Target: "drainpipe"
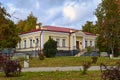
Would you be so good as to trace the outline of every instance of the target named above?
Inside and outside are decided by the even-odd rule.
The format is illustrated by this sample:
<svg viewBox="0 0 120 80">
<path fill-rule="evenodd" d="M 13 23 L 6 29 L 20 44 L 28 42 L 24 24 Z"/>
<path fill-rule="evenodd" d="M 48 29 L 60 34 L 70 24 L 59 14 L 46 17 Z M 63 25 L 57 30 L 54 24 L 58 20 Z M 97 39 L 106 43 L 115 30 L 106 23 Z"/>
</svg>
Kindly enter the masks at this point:
<svg viewBox="0 0 120 80">
<path fill-rule="evenodd" d="M 41 28 L 40 37 L 40 53 L 42 53 L 42 43 L 41 45 L 42 41 L 42 40 L 41 36 L 42 38 L 43 28 Z"/>
<path fill-rule="evenodd" d="M 70 50 L 70 43 L 71 39 L 70 41 L 71 31 L 69 34 L 69 52 Z"/>
<path fill-rule="evenodd" d="M 41 37 L 44 30 L 48 30 L 46 28 L 42 27 L 41 26 L 40 38 L 40 53 L 42 53 L 42 43 L 41 45 L 42 41 L 41 42 L 42 38 Z"/>
<path fill-rule="evenodd" d="M 40 54 L 41 52 L 41 39 L 42 31 L 41 29 L 40 36 Z"/>
</svg>

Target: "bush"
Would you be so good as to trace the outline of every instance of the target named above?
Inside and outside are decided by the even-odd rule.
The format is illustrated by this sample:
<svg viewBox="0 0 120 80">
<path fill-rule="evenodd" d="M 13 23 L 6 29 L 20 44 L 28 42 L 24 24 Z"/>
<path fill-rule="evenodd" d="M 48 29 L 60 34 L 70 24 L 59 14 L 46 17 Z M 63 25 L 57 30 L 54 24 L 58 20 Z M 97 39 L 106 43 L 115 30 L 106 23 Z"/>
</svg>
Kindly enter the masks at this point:
<svg viewBox="0 0 120 80">
<path fill-rule="evenodd" d="M 102 80 L 120 80 L 120 70 L 119 72 L 120 68 L 120 63 L 119 61 L 116 65 L 116 66 L 107 67 L 105 64 L 101 63 L 100 67 L 102 75 L 101 73 L 101 76 Z"/>
<path fill-rule="evenodd" d="M 43 53 L 39 53 L 38 55 L 40 60 L 44 60 L 44 58 L 45 58 Z"/>
<path fill-rule="evenodd" d="M 19 76 L 21 72 L 21 68 L 22 68 L 19 61 L 15 60 L 8 60 L 4 62 L 6 63 L 4 64 L 3 65 L 3 70 L 5 74 L 6 77 L 15 76 L 13 77 Z"/>
<path fill-rule="evenodd" d="M 83 65 L 83 69 L 82 74 L 86 74 L 86 72 L 91 65 L 91 62 L 83 62 L 82 67 Z"/>
<path fill-rule="evenodd" d="M 87 52 L 89 55 L 92 51 L 92 48 L 90 47 L 91 46 L 87 47 Z"/>
<path fill-rule="evenodd" d="M 96 56 L 92 57 L 91 56 L 92 62 L 92 63 L 96 64 L 98 57 L 94 57 Z"/>
<path fill-rule="evenodd" d="M 55 57 L 55 56 L 57 52 L 57 43 L 58 42 L 54 41 L 50 36 L 49 39 L 44 45 L 43 52 L 46 57 Z"/>
</svg>

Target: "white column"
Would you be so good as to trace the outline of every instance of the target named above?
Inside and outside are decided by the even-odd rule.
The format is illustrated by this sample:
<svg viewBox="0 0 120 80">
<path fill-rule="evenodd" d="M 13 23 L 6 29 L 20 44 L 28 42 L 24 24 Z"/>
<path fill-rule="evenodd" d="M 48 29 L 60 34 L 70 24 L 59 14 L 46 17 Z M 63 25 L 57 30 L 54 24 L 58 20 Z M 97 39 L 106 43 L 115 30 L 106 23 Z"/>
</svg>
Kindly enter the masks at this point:
<svg viewBox="0 0 120 80">
<path fill-rule="evenodd" d="M 85 37 L 83 37 L 82 42 L 82 46 L 84 50 L 85 48 Z"/>
<path fill-rule="evenodd" d="M 76 37 L 74 32 L 72 35 L 71 33 L 70 40 L 70 50 L 74 50 L 75 49 L 74 46 L 76 46 Z M 73 39 L 73 37 L 74 37 L 74 38 Z"/>
<path fill-rule="evenodd" d="M 41 38 L 41 49 L 43 49 L 44 41 L 44 31 L 42 31 Z"/>
<path fill-rule="evenodd" d="M 76 49 L 76 34 L 74 37 L 74 41 L 73 39 L 74 43 L 74 49 Z"/>
<path fill-rule="evenodd" d="M 70 38 L 70 50 L 73 50 L 73 37 L 71 33 Z"/>
</svg>

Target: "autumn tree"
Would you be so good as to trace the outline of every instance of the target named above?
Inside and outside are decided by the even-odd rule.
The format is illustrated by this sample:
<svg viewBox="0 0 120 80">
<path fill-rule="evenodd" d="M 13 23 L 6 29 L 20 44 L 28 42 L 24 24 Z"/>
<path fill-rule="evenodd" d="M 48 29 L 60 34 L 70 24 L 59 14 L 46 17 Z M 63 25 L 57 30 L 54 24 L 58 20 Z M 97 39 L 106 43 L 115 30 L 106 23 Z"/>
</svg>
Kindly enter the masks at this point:
<svg viewBox="0 0 120 80">
<path fill-rule="evenodd" d="M 100 40 L 102 40 L 100 39 L 105 40 L 101 42 L 101 44 L 98 43 L 100 48 L 100 44 L 102 47 L 104 42 L 105 47 L 106 45 L 108 50 L 110 49 L 110 54 L 111 52 L 113 56 L 117 56 L 118 54 L 117 55 L 118 50 L 119 40 L 119 36 L 120 32 L 119 34 L 120 28 L 120 15 L 118 5 L 116 2 L 116 0 L 102 0 L 102 1 L 98 6 L 96 10 L 95 14 L 98 20 L 98 24 L 100 31 L 99 41 Z"/>
<path fill-rule="evenodd" d="M 37 18 L 33 16 L 32 11 L 29 16 L 28 15 L 26 22 L 25 20 L 25 25 L 23 31 L 29 31 L 33 29 L 35 29 L 36 24 L 37 20 Z"/>
<path fill-rule="evenodd" d="M 10 16 L 6 11 L 4 7 L 2 7 L 1 3 L 0 5 L 0 49 L 7 48 L 12 48 L 16 46 L 18 41 L 20 40 L 19 36 L 18 35 L 16 27 L 13 22 L 12 20 L 11 22 L 10 18 L 9 20 Z"/>
<path fill-rule="evenodd" d="M 28 15 L 26 20 L 21 20 L 17 23 L 17 27 L 19 30 L 19 32 L 24 32 L 29 31 L 35 29 L 37 21 L 37 17 L 34 16 L 32 12 L 29 14 L 29 17 Z M 41 27 L 41 22 L 40 25 Z"/>
<path fill-rule="evenodd" d="M 17 27 L 19 31 L 18 30 L 19 34 L 21 32 L 25 32 L 23 30 L 25 25 L 25 21 L 23 20 L 21 20 L 17 23 Z"/>
</svg>

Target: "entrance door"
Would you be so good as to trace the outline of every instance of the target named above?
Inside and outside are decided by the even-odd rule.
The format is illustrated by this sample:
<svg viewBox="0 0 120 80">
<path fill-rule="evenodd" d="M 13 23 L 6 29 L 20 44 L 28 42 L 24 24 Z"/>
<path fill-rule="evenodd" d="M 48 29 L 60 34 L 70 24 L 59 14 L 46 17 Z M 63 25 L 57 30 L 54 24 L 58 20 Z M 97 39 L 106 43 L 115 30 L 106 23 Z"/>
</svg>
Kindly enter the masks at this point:
<svg viewBox="0 0 120 80">
<path fill-rule="evenodd" d="M 76 41 L 76 48 L 79 49 L 79 41 Z"/>
</svg>

